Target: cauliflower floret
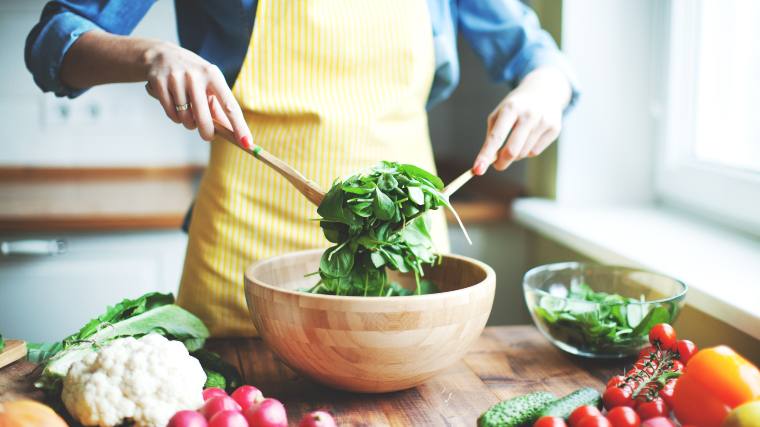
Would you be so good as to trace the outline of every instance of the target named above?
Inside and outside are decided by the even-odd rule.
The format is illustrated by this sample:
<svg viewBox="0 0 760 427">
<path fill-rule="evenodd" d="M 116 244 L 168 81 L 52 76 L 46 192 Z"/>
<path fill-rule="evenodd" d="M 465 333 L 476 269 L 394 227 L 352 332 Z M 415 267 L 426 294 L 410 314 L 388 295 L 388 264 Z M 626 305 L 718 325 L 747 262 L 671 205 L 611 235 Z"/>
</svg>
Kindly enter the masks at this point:
<svg viewBox="0 0 760 427">
<path fill-rule="evenodd" d="M 138 339 L 130 337 L 114 340 L 99 351 L 89 354 L 71 366 L 63 381 L 62 400 L 72 416 L 87 426 L 116 426 L 130 419 L 137 426 L 165 426 L 175 412 L 186 409 L 195 410 L 203 404 L 202 391 L 206 378 L 199 361 L 190 355 L 184 345 L 178 341 L 170 341 L 158 334 L 153 333 Z"/>
</svg>

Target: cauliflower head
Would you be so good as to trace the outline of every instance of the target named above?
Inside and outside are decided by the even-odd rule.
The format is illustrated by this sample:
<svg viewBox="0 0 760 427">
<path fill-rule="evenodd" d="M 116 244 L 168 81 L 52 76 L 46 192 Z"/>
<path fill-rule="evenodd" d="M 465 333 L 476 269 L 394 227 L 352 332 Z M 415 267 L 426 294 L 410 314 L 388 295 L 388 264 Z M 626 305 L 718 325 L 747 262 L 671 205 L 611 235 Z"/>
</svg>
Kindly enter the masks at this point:
<svg viewBox="0 0 760 427">
<path fill-rule="evenodd" d="M 63 381 L 62 400 L 72 416 L 87 426 L 114 426 L 131 420 L 137 426 L 165 426 L 173 415 L 180 410 L 195 410 L 203 404 L 202 391 L 206 377 L 198 360 L 191 356 L 181 342 L 168 340 L 159 334 L 152 333 L 138 339 L 131 337 L 116 339 L 98 351 L 93 352 L 71 366 Z"/>
</svg>

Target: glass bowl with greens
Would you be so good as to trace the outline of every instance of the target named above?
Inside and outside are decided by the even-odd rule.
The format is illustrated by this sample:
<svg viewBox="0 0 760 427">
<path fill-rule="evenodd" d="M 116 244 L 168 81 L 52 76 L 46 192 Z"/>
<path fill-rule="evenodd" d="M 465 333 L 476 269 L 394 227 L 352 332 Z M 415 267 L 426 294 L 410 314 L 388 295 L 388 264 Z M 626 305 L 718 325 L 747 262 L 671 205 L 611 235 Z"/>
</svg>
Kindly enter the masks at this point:
<svg viewBox="0 0 760 427">
<path fill-rule="evenodd" d="M 539 266 L 528 271 L 524 276 L 523 287 L 527 306 L 537 327 L 554 345 L 571 354 L 595 358 L 620 358 L 636 354 L 647 342 L 648 333 L 652 326 L 663 322 L 672 323 L 682 308 L 687 288 L 685 283 L 664 275 L 648 271 L 623 267 L 570 262 Z"/>
</svg>

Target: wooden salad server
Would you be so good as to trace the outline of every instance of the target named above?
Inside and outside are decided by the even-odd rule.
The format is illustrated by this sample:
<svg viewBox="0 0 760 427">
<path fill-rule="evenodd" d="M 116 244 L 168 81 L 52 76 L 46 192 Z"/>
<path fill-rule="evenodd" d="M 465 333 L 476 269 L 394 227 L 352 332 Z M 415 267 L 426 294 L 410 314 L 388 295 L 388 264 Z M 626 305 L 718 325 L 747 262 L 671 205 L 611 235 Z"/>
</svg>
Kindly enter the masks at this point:
<svg viewBox="0 0 760 427">
<path fill-rule="evenodd" d="M 441 192 L 447 199 L 455 192 L 458 190 L 472 178 L 475 176 L 471 169 L 469 169 L 456 178 L 443 188 Z"/>
<path fill-rule="evenodd" d="M 237 143 L 233 130 L 214 118 L 214 123 L 215 133 L 227 141 L 261 161 L 286 179 L 302 194 L 311 202 L 318 207 L 324 198 L 325 192 L 315 183 L 307 178 L 298 171 L 276 156 L 268 152 L 261 147 L 256 145 L 249 149 L 244 148 Z"/>
</svg>

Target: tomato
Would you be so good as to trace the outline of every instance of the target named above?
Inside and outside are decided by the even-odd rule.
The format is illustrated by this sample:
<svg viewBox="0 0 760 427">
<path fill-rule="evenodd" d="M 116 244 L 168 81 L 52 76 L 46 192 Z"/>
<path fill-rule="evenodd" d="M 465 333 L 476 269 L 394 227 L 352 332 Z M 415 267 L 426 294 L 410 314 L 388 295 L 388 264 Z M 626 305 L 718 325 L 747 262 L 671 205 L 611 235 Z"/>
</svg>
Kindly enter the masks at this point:
<svg viewBox="0 0 760 427">
<path fill-rule="evenodd" d="M 666 323 L 661 323 L 654 326 L 649 333 L 649 340 L 651 344 L 656 346 L 658 344 L 661 349 L 671 350 L 675 350 L 676 344 L 676 333 L 673 327 Z"/>
<path fill-rule="evenodd" d="M 678 354 L 679 359 L 683 364 L 687 364 L 689 360 L 697 351 L 697 347 L 692 341 L 688 340 L 678 340 L 676 344 L 676 350 Z"/>
<path fill-rule="evenodd" d="M 612 425 L 614 427 L 639 427 L 641 422 L 638 414 L 631 407 L 621 406 L 620 407 L 616 407 L 609 411 L 606 416 Z"/>
<path fill-rule="evenodd" d="M 667 405 L 663 400 L 658 398 L 650 401 L 638 401 L 635 407 L 636 411 L 642 420 L 649 420 L 647 419 L 663 416 L 668 416 L 670 411 L 669 407 Z"/>
<path fill-rule="evenodd" d="M 670 407 L 672 408 L 673 404 L 673 398 L 674 390 L 677 379 L 670 379 L 665 385 L 658 393 L 659 397 Z"/>
<path fill-rule="evenodd" d="M 562 418 L 558 417 L 550 416 L 541 416 L 533 425 L 533 427 L 565 427 L 567 426 L 565 422 Z"/>
<path fill-rule="evenodd" d="M 577 427 L 612 427 L 612 425 L 606 417 L 602 415 L 591 415 L 593 416 L 588 416 L 582 419 L 579 423 Z"/>
<path fill-rule="evenodd" d="M 672 362 L 672 366 L 671 370 L 679 372 L 683 370 L 684 366 L 684 365 L 681 361 L 677 360 L 673 360 Z"/>
<path fill-rule="evenodd" d="M 602 397 L 605 407 L 609 410 L 615 407 L 622 406 L 626 406 L 633 407 L 633 402 L 631 398 L 631 393 L 630 389 L 626 388 L 615 387 L 606 389 Z"/>
<path fill-rule="evenodd" d="M 597 407 L 589 405 L 583 405 L 585 406 L 580 406 L 574 410 L 568 418 L 568 422 L 571 427 L 577 427 L 581 420 L 589 416 L 597 416 L 602 414 Z"/>
<path fill-rule="evenodd" d="M 656 417 L 644 421 L 642 424 L 642 427 L 675 427 L 672 421 L 665 417 Z"/>
<path fill-rule="evenodd" d="M 617 375 L 610 378 L 610 379 L 606 385 L 606 388 L 616 387 L 624 383 L 625 383 L 625 376 L 621 375 Z"/>
<path fill-rule="evenodd" d="M 642 348 L 638 354 L 639 361 L 640 360 L 645 359 L 643 360 L 649 359 L 649 357 L 651 353 L 656 351 L 656 349 L 653 345 Z"/>
</svg>

